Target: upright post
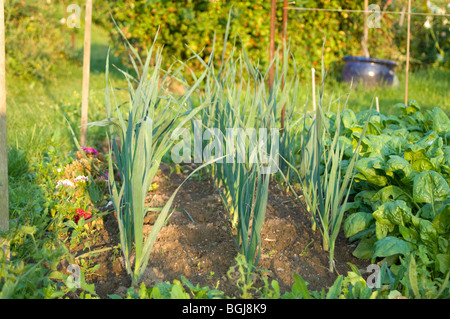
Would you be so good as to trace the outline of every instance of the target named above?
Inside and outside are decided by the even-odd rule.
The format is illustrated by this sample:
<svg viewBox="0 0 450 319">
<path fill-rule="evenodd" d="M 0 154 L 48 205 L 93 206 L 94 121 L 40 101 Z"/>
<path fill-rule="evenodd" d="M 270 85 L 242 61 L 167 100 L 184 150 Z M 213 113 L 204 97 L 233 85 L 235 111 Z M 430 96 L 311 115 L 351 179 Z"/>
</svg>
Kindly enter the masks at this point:
<svg viewBox="0 0 450 319">
<path fill-rule="evenodd" d="M 368 0 L 364 0 L 364 26 L 363 31 L 362 48 L 364 56 L 368 58 L 370 57 L 370 54 L 368 48 L 368 16 L 369 18 L 368 9 Z"/>
<path fill-rule="evenodd" d="M 271 0 L 271 9 L 270 30 L 270 34 L 269 55 L 269 59 L 270 59 L 269 63 L 272 63 L 275 55 L 275 31 L 276 9 L 276 0 Z M 273 63 L 269 71 L 269 86 L 270 90 L 272 89 L 274 78 L 275 65 Z"/>
<path fill-rule="evenodd" d="M 9 214 L 8 191 L 8 162 L 7 139 L 7 131 L 6 110 L 7 106 L 6 101 L 6 74 L 5 43 L 5 32 L 4 9 L 4 0 L 0 0 L 0 231 L 4 231 L 9 230 Z"/>
<path fill-rule="evenodd" d="M 88 108 L 89 98 L 89 84 L 90 66 L 91 44 L 91 33 L 92 11 L 92 0 L 87 0 L 86 4 L 85 23 L 84 47 L 83 70 L 82 97 L 81 122 L 81 130 L 80 143 L 82 147 L 86 147 L 87 139 Z"/>
<path fill-rule="evenodd" d="M 287 5 L 288 7 L 288 2 L 289 1 L 285 0 L 283 2 L 283 33 L 282 31 L 283 38 L 282 36 L 283 42 L 283 52 L 282 56 L 283 66 L 285 62 L 286 64 L 287 62 L 288 61 L 284 61 L 284 50 L 286 49 L 287 39 L 287 24 L 288 10 Z M 280 134 L 282 135 L 284 132 L 285 114 L 286 104 L 284 104 L 281 113 L 281 125 Z M 283 90 L 285 83 L 286 79 L 284 77 L 285 74 L 283 73 L 282 83 L 281 83 Z"/>
<path fill-rule="evenodd" d="M 410 43 L 411 23 L 411 0 L 408 1 L 407 30 L 407 44 L 406 61 L 406 65 L 405 86 L 405 105 L 409 104 L 408 103 L 408 88 L 409 74 L 410 54 Z"/>
</svg>

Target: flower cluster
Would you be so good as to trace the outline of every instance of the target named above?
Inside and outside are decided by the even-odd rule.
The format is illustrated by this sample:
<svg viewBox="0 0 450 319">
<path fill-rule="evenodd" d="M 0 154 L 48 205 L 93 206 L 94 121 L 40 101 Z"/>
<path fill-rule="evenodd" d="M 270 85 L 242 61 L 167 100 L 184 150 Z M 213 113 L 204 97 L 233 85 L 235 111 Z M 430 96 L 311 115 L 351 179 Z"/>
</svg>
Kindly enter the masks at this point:
<svg viewBox="0 0 450 319">
<path fill-rule="evenodd" d="M 68 179 L 63 179 L 65 180 L 59 180 L 57 183 L 56 187 L 57 189 L 61 187 L 62 186 L 70 188 L 74 188 L 75 186 L 75 184 Z"/>
<path fill-rule="evenodd" d="M 83 219 L 87 220 L 92 217 L 91 213 L 84 211 L 86 210 L 81 209 L 77 209 L 75 210 L 76 214 L 74 218 L 75 223 L 79 224 L 78 223 L 81 218 L 85 218 Z"/>
<path fill-rule="evenodd" d="M 75 184 L 76 183 L 82 182 L 87 183 L 88 181 L 88 177 L 80 175 L 78 176 L 74 179 Z"/>
</svg>

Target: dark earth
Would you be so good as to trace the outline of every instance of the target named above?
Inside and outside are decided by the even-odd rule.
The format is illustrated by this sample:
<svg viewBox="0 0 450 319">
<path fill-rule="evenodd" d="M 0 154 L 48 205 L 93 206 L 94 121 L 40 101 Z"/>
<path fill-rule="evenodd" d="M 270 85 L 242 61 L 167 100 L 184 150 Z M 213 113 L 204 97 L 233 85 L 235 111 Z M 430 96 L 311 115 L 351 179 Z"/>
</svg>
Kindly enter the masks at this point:
<svg viewBox="0 0 450 319">
<path fill-rule="evenodd" d="M 227 276 L 228 269 L 236 264 L 237 249 L 227 221 L 228 217 L 223 205 L 218 191 L 207 174 L 203 173 L 192 177 L 182 186 L 175 199 L 173 208 L 180 208 L 174 211 L 167 224 L 160 232 L 153 248 L 148 266 L 142 280 L 148 288 L 159 282 L 179 280 L 181 275 L 195 285 L 215 287 L 224 292 L 226 296 L 239 298 L 240 294 L 235 281 Z M 367 269 L 368 261 L 357 259 L 351 254 L 356 245 L 349 243 L 342 234 L 338 237 L 335 250 L 335 273 L 329 272 L 329 253 L 322 250 L 322 242 L 319 230 L 313 231 L 311 227 L 311 218 L 298 202 L 292 194 L 280 189 L 274 180 L 271 184 L 266 217 L 261 234 L 262 244 L 262 252 L 258 268 L 265 270 L 260 273 L 270 281 L 274 280 L 278 281 L 282 294 L 290 290 L 294 282 L 294 274 L 299 274 L 308 284 L 309 290 L 326 290 L 332 285 L 339 274 L 346 275 L 351 269 L 347 263 L 352 263 L 359 269 Z M 86 282 L 95 284 L 96 293 L 102 298 L 109 298 L 108 295 L 115 294 L 124 297 L 132 282 L 123 265 L 123 258 L 119 249 L 111 249 L 88 258 L 90 265 L 99 265 L 98 269 L 91 274 L 86 274 Z M 154 207 L 161 207 L 169 198 L 181 182 L 187 177 L 194 167 L 189 165 L 183 165 L 181 171 L 163 163 L 153 183 L 160 185 L 153 191 L 149 192 L 148 199 Z M 110 212 L 95 226 L 94 239 L 88 238 L 94 245 L 91 250 L 117 246 L 119 242 L 119 230 L 114 212 Z M 144 233 L 148 234 L 157 217 L 157 213 L 150 213 L 145 218 Z M 82 244 L 70 251 L 76 256 L 86 252 Z"/>
</svg>

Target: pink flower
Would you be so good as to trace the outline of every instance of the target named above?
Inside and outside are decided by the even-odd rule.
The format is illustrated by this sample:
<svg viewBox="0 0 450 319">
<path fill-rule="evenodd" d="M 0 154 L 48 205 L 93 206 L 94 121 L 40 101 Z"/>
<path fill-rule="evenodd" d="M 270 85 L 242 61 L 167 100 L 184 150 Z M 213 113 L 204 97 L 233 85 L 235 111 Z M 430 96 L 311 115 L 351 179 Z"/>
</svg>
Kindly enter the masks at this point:
<svg viewBox="0 0 450 319">
<path fill-rule="evenodd" d="M 67 179 L 63 180 L 59 180 L 57 183 L 56 187 L 57 189 L 61 187 L 62 186 L 68 187 L 71 188 L 75 187 L 74 183 Z"/>
<path fill-rule="evenodd" d="M 88 181 L 88 177 L 82 176 L 77 176 L 74 180 L 75 183 L 82 182 L 86 182 Z"/>
<path fill-rule="evenodd" d="M 89 147 L 83 147 L 82 150 L 88 154 L 92 154 L 97 155 L 98 153 L 98 152 L 95 148 Z"/>
</svg>

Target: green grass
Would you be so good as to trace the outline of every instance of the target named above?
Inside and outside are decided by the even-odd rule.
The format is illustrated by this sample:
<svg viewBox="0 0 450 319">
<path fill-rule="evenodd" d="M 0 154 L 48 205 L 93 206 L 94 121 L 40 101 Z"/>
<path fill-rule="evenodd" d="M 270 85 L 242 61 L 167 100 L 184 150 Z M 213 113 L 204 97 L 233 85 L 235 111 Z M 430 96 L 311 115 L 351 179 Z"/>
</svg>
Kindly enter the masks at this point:
<svg viewBox="0 0 450 319">
<path fill-rule="evenodd" d="M 60 145 L 65 150 L 74 149 L 69 129 L 64 119 L 65 115 L 78 135 L 79 129 L 81 106 L 83 32 L 78 32 L 76 51 L 72 55 L 73 59 L 60 61 L 48 83 L 43 83 L 38 80 L 27 80 L 17 77 L 8 78 L 7 85 L 8 93 L 7 97 L 8 107 L 8 146 L 24 150 L 28 153 L 41 153 L 41 145 L 53 144 Z M 450 112 L 450 70 L 428 69 L 409 74 L 409 100 L 414 99 L 422 106 L 430 109 L 435 106 L 442 108 L 445 112 Z M 89 113 L 89 121 L 95 121 L 104 117 L 104 108 L 105 66 L 109 43 L 107 32 L 94 24 L 92 34 L 92 53 L 90 82 Z M 400 83 L 396 88 L 380 88 L 373 90 L 353 89 L 350 95 L 348 106 L 356 112 L 364 109 L 368 109 L 376 96 L 378 96 L 381 111 L 388 114 L 393 112 L 392 106 L 397 103 L 404 103 L 404 72 L 397 71 Z M 337 81 L 338 74 L 329 74 L 325 88 L 325 102 L 347 94 L 350 90 L 348 85 Z M 309 71 L 303 69 L 301 77 L 304 83 L 300 87 L 301 92 L 298 93 L 300 100 L 297 104 L 303 106 L 310 91 Z M 97 128 L 88 128 L 88 144 L 97 144 L 102 135 L 102 130 Z M 111 67 L 110 74 L 115 86 L 127 87 L 121 74 Z M 119 59 L 111 56 L 111 65 L 116 65 L 123 69 Z"/>
<path fill-rule="evenodd" d="M 77 135 L 80 131 L 82 72 L 82 34 L 77 43 L 78 51 L 74 53 L 72 59 L 59 62 L 52 77 L 45 83 L 38 80 L 27 80 L 17 77 L 8 78 L 7 85 L 7 103 L 8 147 L 24 150 L 28 156 L 41 155 L 45 145 L 58 145 L 62 151 L 72 150 L 74 146 L 68 125 L 64 118 L 66 116 Z M 89 111 L 89 121 L 99 120 L 104 117 L 104 105 L 105 69 L 106 57 L 109 45 L 106 32 L 95 26 L 92 32 L 93 36 L 90 82 Z M 92 127 L 88 132 L 88 144 L 98 143 L 102 131 Z M 117 85 L 125 87 L 125 83 L 116 71 L 111 68 L 111 76 Z M 120 65 L 119 59 L 112 59 L 111 64 Z"/>
<path fill-rule="evenodd" d="M 334 100 L 339 96 L 345 95 L 351 91 L 347 107 L 357 112 L 365 109 L 369 109 L 373 100 L 375 108 L 374 98 L 378 97 L 381 112 L 385 114 L 394 114 L 393 105 L 400 103 L 404 103 L 405 95 L 405 76 L 404 71 L 397 71 L 396 73 L 399 78 L 399 85 L 396 87 L 391 87 L 385 88 L 381 87 L 368 90 L 360 86 L 352 88 L 347 84 L 338 81 L 339 74 L 329 74 L 325 84 L 325 101 L 329 101 L 332 96 Z M 426 109 L 431 109 L 436 106 L 448 113 L 450 112 L 450 71 L 439 69 L 430 69 L 426 70 L 420 70 L 410 73 L 409 78 L 408 101 L 416 100 L 420 106 Z M 307 86 L 304 90 L 310 90 L 310 81 Z M 306 91 L 305 93 L 298 96 L 305 98 Z M 305 72 L 306 77 L 310 74 Z M 334 113 L 337 110 L 333 109 Z"/>
</svg>

